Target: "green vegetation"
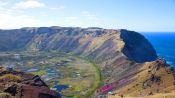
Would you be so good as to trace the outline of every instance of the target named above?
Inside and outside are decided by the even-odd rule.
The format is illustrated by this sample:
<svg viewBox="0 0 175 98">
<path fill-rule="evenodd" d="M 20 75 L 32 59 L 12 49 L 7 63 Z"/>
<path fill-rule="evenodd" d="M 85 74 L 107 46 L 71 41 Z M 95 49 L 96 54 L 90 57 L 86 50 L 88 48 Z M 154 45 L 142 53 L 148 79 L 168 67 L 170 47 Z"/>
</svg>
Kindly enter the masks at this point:
<svg viewBox="0 0 175 98">
<path fill-rule="evenodd" d="M 85 56 L 87 57 L 79 57 L 86 60 L 87 61 L 91 62 L 91 63 L 96 70 L 96 75 L 97 79 L 94 83 L 93 88 L 88 92 L 84 98 L 90 98 L 94 93 L 102 84 L 103 78 L 101 74 L 101 72 L 99 68 L 96 64 L 94 60 L 89 57 Z"/>
<path fill-rule="evenodd" d="M 40 70 L 35 72 L 30 72 L 33 74 L 41 76 L 47 74 L 47 72 L 43 70 Z"/>
<path fill-rule="evenodd" d="M 129 65 L 131 66 L 135 64 L 137 62 L 133 61 L 129 61 Z"/>
<path fill-rule="evenodd" d="M 26 51 L 22 52 L 10 52 L 6 53 L 6 52 L 0 54 L 0 63 L 4 66 L 14 65 L 14 70 L 31 73 L 37 75 L 41 76 L 41 77 L 50 87 L 54 87 L 58 85 L 66 85 L 70 87 L 61 91 L 62 95 L 66 95 L 62 98 L 67 98 L 67 96 L 71 96 L 74 98 L 88 98 L 93 95 L 93 94 L 97 88 L 98 89 L 102 82 L 101 82 L 103 78 L 102 78 L 100 70 L 93 60 L 87 57 L 78 57 L 74 55 L 71 53 L 67 53 L 55 51 Z M 15 81 L 17 81 L 19 77 L 7 76 L 10 80 Z M 18 56 L 20 57 L 16 57 L 16 55 Z M 0 78 L 0 79 L 4 79 L 2 78 Z"/>
</svg>

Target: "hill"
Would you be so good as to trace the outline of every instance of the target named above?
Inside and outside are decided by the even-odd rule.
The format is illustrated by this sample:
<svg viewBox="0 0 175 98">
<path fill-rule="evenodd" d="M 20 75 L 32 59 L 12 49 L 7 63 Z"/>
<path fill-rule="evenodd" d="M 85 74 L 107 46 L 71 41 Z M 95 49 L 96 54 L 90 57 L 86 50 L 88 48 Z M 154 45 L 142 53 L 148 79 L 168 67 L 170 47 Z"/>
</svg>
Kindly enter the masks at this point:
<svg viewBox="0 0 175 98">
<path fill-rule="evenodd" d="M 99 89 L 91 96 L 97 98 L 97 96 L 108 97 L 108 92 L 121 95 L 126 95 L 130 97 L 141 96 L 146 96 L 150 94 L 163 93 L 169 93 L 175 90 L 174 85 L 173 71 L 170 70 L 170 66 L 168 66 L 164 60 L 158 59 L 155 49 L 147 39 L 139 33 L 122 29 L 117 30 L 111 29 L 107 29 L 92 27 L 88 28 L 70 27 L 59 27 L 56 26 L 52 27 L 26 28 L 11 30 L 0 30 L 0 51 L 50 51 L 55 50 L 61 52 L 65 52 L 88 59 L 96 64 L 101 74 L 101 83 Z M 156 90 L 160 88 L 161 90 Z"/>
</svg>

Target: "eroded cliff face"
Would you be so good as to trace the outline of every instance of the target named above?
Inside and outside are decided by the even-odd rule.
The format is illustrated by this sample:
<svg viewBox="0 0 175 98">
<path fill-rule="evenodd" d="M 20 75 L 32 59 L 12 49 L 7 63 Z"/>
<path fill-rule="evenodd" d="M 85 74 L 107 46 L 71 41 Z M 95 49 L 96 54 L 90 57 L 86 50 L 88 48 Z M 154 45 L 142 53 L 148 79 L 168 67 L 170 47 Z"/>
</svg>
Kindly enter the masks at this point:
<svg viewBox="0 0 175 98">
<path fill-rule="evenodd" d="M 56 50 L 60 51 L 73 53 L 74 55 L 81 56 L 87 56 L 94 60 L 99 68 L 101 72 L 103 80 L 102 81 L 102 87 L 108 84 L 114 83 L 118 83 L 120 81 L 124 79 L 125 83 L 116 87 L 109 89 L 116 91 L 122 88 L 125 88 L 128 84 L 133 83 L 130 81 L 137 81 L 137 79 L 133 80 L 134 76 L 144 70 L 140 70 L 144 66 L 143 62 L 153 62 L 157 59 L 157 55 L 155 50 L 146 38 L 140 34 L 132 31 L 122 30 L 105 29 L 99 28 L 83 28 L 61 27 L 42 27 L 40 28 L 25 28 L 14 30 L 0 30 L 0 51 L 9 50 L 11 51 L 16 50 L 26 50 L 43 51 Z M 99 96 L 106 97 L 107 92 L 103 92 L 99 93 L 93 93 L 95 98 Z M 171 72 L 168 76 L 172 76 Z M 145 77 L 143 78 L 147 79 L 150 77 Z M 150 66 L 154 66 L 154 64 Z"/>
<path fill-rule="evenodd" d="M 114 76 L 115 77 L 120 77 L 120 78 L 127 74 L 127 71 L 132 69 L 130 66 L 129 62 L 141 62 L 152 61 L 156 59 L 157 57 L 156 53 L 154 49 L 150 43 L 141 35 L 135 32 L 124 30 L 103 29 L 101 28 L 82 28 L 62 27 L 42 27 L 38 28 L 25 28 L 14 30 L 1 30 L 0 33 L 0 49 L 1 51 L 8 50 L 32 50 L 36 51 L 55 50 L 66 52 L 70 52 L 76 55 L 81 55 L 91 57 L 99 66 L 102 72 L 102 75 L 105 79 L 105 81 L 112 81 Z"/>
<path fill-rule="evenodd" d="M 110 56 L 116 54 L 115 52 L 122 52 L 125 56 L 131 60 L 138 62 L 142 62 L 151 61 L 155 60 L 157 57 L 155 50 L 151 44 L 141 34 L 132 31 L 122 30 L 114 30 L 110 29 L 94 28 L 81 28 L 61 27 L 42 27 L 38 28 L 25 28 L 13 30 L 0 30 L 0 50 L 3 51 L 24 50 L 57 50 L 67 52 L 72 52 L 78 55 L 84 54 L 92 56 L 97 60 L 99 56 L 102 60 L 102 56 L 105 56 L 105 54 L 110 54 L 107 56 Z"/>
</svg>

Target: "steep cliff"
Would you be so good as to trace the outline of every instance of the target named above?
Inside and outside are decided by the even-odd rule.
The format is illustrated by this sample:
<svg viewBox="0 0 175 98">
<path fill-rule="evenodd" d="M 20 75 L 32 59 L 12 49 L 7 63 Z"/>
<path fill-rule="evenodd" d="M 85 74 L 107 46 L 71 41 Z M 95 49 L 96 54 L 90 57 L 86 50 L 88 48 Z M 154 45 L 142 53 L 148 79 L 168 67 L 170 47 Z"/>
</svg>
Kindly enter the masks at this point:
<svg viewBox="0 0 175 98">
<path fill-rule="evenodd" d="M 102 29 L 102 28 L 83 28 L 61 27 L 41 27 L 39 28 L 25 28 L 14 30 L 1 30 L 0 33 L 0 50 L 3 51 L 16 50 L 14 51 L 23 50 L 36 50 L 34 51 L 42 50 L 40 51 L 47 50 L 56 50 L 66 52 L 70 52 L 77 55 L 81 55 L 90 57 L 98 64 L 104 78 L 109 78 L 111 81 L 110 77 L 118 76 L 121 77 L 129 70 L 132 70 L 129 65 L 129 60 L 132 62 L 141 62 L 152 61 L 156 59 L 157 57 L 156 53 L 154 49 L 150 43 L 141 35 L 138 33 L 125 30 Z"/>
<path fill-rule="evenodd" d="M 120 84 L 120 81 L 126 81 L 119 86 L 115 86 L 108 90 L 104 91 L 100 89 L 98 93 L 94 93 L 94 97 L 100 96 L 105 97 L 108 91 L 116 91 L 122 88 L 125 88 L 128 84 L 132 84 L 131 80 L 137 83 L 137 79 L 133 79 L 136 75 L 142 72 L 144 70 L 140 70 L 145 66 L 144 62 L 153 62 L 158 58 L 155 50 L 148 40 L 146 39 L 140 34 L 132 31 L 124 30 L 105 29 L 101 28 L 82 28 L 76 27 L 78 28 L 68 27 L 58 27 L 51 27 L 29 28 L 25 28 L 13 30 L 0 30 L 0 51 L 17 51 L 21 50 L 28 51 L 47 51 L 54 50 L 71 53 L 77 56 L 89 57 L 95 62 L 100 70 L 102 77 L 102 83 L 101 87 L 109 84 L 118 83 Z M 156 64 L 152 63 L 149 66 L 157 66 Z M 166 76 L 172 76 L 173 74 L 171 73 Z M 149 79 L 151 77 L 144 77 L 145 79 Z M 156 72 L 160 72 L 157 69 Z M 174 88 L 170 90 L 171 92 Z M 136 94 L 131 96 L 138 95 Z M 126 94 L 128 93 L 130 92 L 126 92 Z"/>
<path fill-rule="evenodd" d="M 153 47 L 149 41 L 148 43 L 148 40 L 144 38 L 144 36 L 133 31 L 121 30 L 121 34 L 120 36 L 123 40 L 125 43 L 124 47 L 122 51 L 129 59 L 137 62 L 141 62 L 142 64 L 142 62 L 151 61 L 155 60 L 157 57 L 155 49 Z"/>
<path fill-rule="evenodd" d="M 141 35 L 135 32 L 124 30 L 114 30 L 110 29 L 94 28 L 83 28 L 61 27 L 41 27 L 39 28 L 25 28 L 13 30 L 0 30 L 0 50 L 3 51 L 24 50 L 57 50 L 67 52 L 72 52 L 79 55 L 82 54 L 86 54 L 98 57 L 99 56 L 106 53 L 107 54 L 113 54 L 112 51 L 118 51 L 122 50 L 123 54 L 128 58 L 131 60 L 138 62 L 152 61 L 156 59 L 157 57 L 156 53 L 153 47 L 144 36 Z"/>
</svg>

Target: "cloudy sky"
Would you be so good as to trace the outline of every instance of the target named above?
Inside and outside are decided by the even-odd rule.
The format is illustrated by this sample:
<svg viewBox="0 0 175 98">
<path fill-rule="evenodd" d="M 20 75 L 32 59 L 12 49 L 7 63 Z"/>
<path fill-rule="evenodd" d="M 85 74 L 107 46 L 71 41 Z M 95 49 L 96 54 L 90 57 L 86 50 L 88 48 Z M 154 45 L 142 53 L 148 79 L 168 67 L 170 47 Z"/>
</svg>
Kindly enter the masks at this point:
<svg viewBox="0 0 175 98">
<path fill-rule="evenodd" d="M 11 29 L 25 27 L 51 26 L 62 26 L 85 27 L 96 27 L 111 28 L 115 29 L 120 28 L 124 28 L 137 31 L 175 31 L 175 0 L 0 0 L 0 29 Z"/>
</svg>

